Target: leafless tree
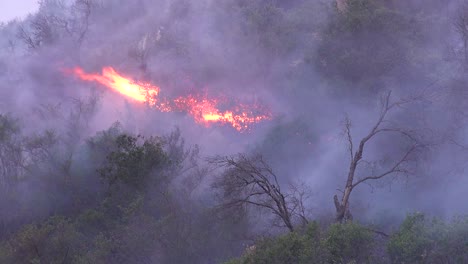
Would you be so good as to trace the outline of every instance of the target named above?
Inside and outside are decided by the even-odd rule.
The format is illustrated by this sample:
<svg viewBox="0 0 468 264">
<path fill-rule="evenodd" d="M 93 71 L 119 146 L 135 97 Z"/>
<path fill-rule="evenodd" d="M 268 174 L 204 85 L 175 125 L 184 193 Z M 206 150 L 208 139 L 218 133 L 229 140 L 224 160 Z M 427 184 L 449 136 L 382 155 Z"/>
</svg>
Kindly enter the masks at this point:
<svg viewBox="0 0 468 264">
<path fill-rule="evenodd" d="M 93 6 L 93 0 L 76 0 L 73 6 L 72 5 L 72 9 L 74 12 L 76 17 L 75 20 L 75 32 L 76 30 L 78 44 L 82 43 L 89 29 L 89 22 Z"/>
<path fill-rule="evenodd" d="M 277 177 L 269 165 L 259 156 L 248 157 L 242 154 L 232 157 L 216 157 L 209 160 L 212 163 L 227 169 L 219 180 L 215 183 L 215 187 L 222 190 L 223 200 L 222 207 L 226 207 L 245 206 L 249 205 L 265 209 L 271 212 L 281 221 L 283 226 L 294 232 L 294 217 L 298 215 L 303 223 L 308 223 L 307 219 L 305 215 L 305 209 L 304 200 L 307 196 L 305 191 L 298 188 L 291 192 L 283 192 L 278 181 Z M 295 196 L 294 194 L 300 194 Z"/>
<path fill-rule="evenodd" d="M 312 193 L 311 189 L 307 186 L 305 182 L 299 182 L 294 184 L 290 184 L 292 209 L 291 211 L 293 215 L 301 220 L 303 227 L 309 223 L 309 213 L 310 209 L 307 208 L 305 202 L 312 197 Z"/>
<path fill-rule="evenodd" d="M 464 2 L 459 10 L 456 18 L 454 24 L 456 32 L 458 33 L 463 43 L 463 50 L 465 61 L 466 62 L 468 62 L 468 2 Z"/>
<path fill-rule="evenodd" d="M 52 132 L 48 131 L 43 133 L 30 136 L 23 135 L 21 128 L 17 121 L 10 116 L 0 114 L 0 192 L 7 192 L 14 189 L 17 183 L 25 177 L 30 170 L 31 165 L 39 162 L 42 158 L 44 153 L 50 150 L 50 146 L 54 145 L 54 136 Z"/>
<path fill-rule="evenodd" d="M 23 41 L 27 45 L 29 49 L 35 49 L 45 44 L 49 44 L 54 42 L 57 38 L 57 30 L 60 27 L 66 27 L 66 22 L 53 15 L 38 13 L 30 22 L 29 26 L 20 25 L 19 30 L 17 35 L 19 39 Z"/>
<path fill-rule="evenodd" d="M 20 134 L 20 128 L 15 119 L 5 115 L 0 115 L 0 183 L 1 191 L 4 192 L 8 191 L 16 184 L 23 173 L 24 169 L 24 159 L 22 141 Z"/>
<path fill-rule="evenodd" d="M 18 38 L 26 44 L 29 49 L 34 49 L 38 47 L 39 43 L 36 42 L 33 38 L 31 33 L 26 29 L 24 25 L 20 25 L 19 28 L 17 35 Z"/>
<path fill-rule="evenodd" d="M 53 23 L 55 19 L 54 17 L 44 14 L 39 13 L 32 21 L 31 23 L 32 33 L 34 38 L 36 42 L 39 46 L 46 44 L 50 44 L 54 42 L 55 40 L 55 34 L 54 25 Z"/>
<path fill-rule="evenodd" d="M 52 43 L 60 38 L 67 35 L 77 41 L 78 45 L 82 43 L 89 28 L 89 21 L 93 6 L 93 0 L 76 0 L 72 6 L 71 11 L 72 11 L 71 16 L 66 13 L 61 13 L 60 10 L 65 10 L 68 8 L 64 1 L 58 0 L 60 1 L 39 1 L 40 6 L 39 11 L 30 21 L 27 25 L 20 25 L 17 35 L 19 39 L 23 41 L 27 45 L 29 49 L 35 49 L 46 44 Z"/>
<path fill-rule="evenodd" d="M 345 123 L 345 135 L 347 140 L 350 159 L 350 163 L 347 177 L 345 187 L 341 195 L 341 200 L 336 194 L 334 197 L 334 202 L 336 210 L 336 221 L 341 222 L 353 219 L 350 212 L 349 205 L 350 196 L 353 190 L 358 186 L 362 184 L 374 180 L 378 180 L 393 175 L 406 174 L 410 173 L 408 164 L 412 159 L 415 152 L 425 146 L 419 138 L 415 131 L 394 127 L 388 118 L 388 113 L 419 98 L 414 98 L 393 102 L 391 100 L 391 91 L 382 96 L 381 101 L 380 113 L 374 125 L 366 135 L 360 140 L 358 145 L 355 146 L 351 131 L 351 122 L 347 117 Z M 395 160 L 389 167 L 385 168 L 380 171 L 374 168 L 369 175 L 358 178 L 356 174 L 358 167 L 362 164 L 373 164 L 377 163 L 363 159 L 364 151 L 370 142 L 378 136 L 391 133 L 402 137 L 407 141 L 406 146 Z"/>
<path fill-rule="evenodd" d="M 65 130 L 56 132 L 52 131 L 47 131 L 43 136 L 43 141 L 52 143 L 54 141 L 58 142 L 56 149 L 45 149 L 39 144 L 35 156 L 41 159 L 49 165 L 49 173 L 54 174 L 63 175 L 64 184 L 70 183 L 70 178 L 71 170 L 77 149 L 79 145 L 84 139 L 89 127 L 89 123 L 96 111 L 99 103 L 99 96 L 94 94 L 86 98 L 71 98 L 72 103 L 68 114 L 66 114 L 61 104 L 53 105 L 43 105 L 35 110 L 42 120 L 56 123 L 63 122 Z"/>
</svg>

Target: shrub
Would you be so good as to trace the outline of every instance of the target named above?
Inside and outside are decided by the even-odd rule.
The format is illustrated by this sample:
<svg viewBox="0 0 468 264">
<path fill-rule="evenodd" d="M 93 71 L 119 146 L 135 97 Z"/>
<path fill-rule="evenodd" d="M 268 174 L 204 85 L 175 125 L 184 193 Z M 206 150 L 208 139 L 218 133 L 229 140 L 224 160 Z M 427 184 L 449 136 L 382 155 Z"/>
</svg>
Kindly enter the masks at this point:
<svg viewBox="0 0 468 264">
<path fill-rule="evenodd" d="M 388 251 L 392 263 L 466 263 L 468 260 L 468 218 L 456 218 L 450 223 L 445 223 L 439 219 L 434 218 L 429 219 L 419 212 L 415 214 L 408 215 L 398 231 L 392 236 L 388 244 Z"/>
<path fill-rule="evenodd" d="M 358 224 L 352 223 L 347 223 L 345 224 L 334 224 L 329 227 L 327 235 L 323 241 L 324 246 L 328 254 L 328 263 L 370 263 L 372 253 L 373 235 L 371 232 Z"/>
<path fill-rule="evenodd" d="M 279 264 L 288 263 L 294 264 L 325 263 L 370 263 L 372 254 L 373 233 L 358 224 L 337 224 L 331 225 L 325 234 L 322 234 L 318 224 L 316 222 L 312 222 L 303 233 L 292 232 L 277 238 L 271 238 L 262 240 L 255 245 L 254 249 L 249 249 L 241 259 L 231 260 L 227 264 L 275 263 Z"/>
</svg>

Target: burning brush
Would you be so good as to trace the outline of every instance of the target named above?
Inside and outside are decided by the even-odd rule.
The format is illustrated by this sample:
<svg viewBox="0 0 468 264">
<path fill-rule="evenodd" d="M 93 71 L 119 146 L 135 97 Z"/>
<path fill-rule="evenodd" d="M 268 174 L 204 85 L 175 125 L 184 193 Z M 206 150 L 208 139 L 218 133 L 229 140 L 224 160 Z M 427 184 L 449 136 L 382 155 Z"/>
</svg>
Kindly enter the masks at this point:
<svg viewBox="0 0 468 264">
<path fill-rule="evenodd" d="M 221 99 L 209 98 L 206 96 L 194 95 L 182 96 L 174 99 L 160 98 L 160 88 L 149 83 L 136 82 L 130 78 L 124 77 L 111 67 L 103 67 L 102 74 L 86 73 L 82 68 L 76 67 L 70 71 L 81 80 L 98 82 L 98 83 L 139 103 L 147 103 L 149 106 L 162 112 L 185 112 L 191 115 L 197 123 L 207 126 L 213 123 L 228 124 L 240 132 L 247 130 L 254 124 L 262 121 L 271 119 L 271 113 L 260 105 L 249 105 L 237 103 L 228 110 L 220 110 Z"/>
</svg>

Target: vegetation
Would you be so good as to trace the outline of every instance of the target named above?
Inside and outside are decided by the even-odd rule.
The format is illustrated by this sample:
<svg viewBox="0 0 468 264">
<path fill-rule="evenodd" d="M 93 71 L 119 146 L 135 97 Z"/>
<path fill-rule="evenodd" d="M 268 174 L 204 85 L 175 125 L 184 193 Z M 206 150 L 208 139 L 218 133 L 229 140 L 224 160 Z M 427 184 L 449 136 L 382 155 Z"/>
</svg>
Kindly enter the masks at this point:
<svg viewBox="0 0 468 264">
<path fill-rule="evenodd" d="M 456 189 L 466 194 L 467 126 L 468 4 L 434 0 L 397 1 L 369 0 L 318 1 L 314 0 L 229 0 L 223 1 L 155 0 L 40 0 L 38 11 L 23 19 L 0 23 L 0 263 L 178 263 L 279 264 L 334 263 L 468 263 L 468 221 L 465 202 L 456 200 L 447 190 Z M 109 65 L 122 69 L 136 80 L 168 87 L 165 93 L 175 96 L 199 86 L 219 94 L 272 99 L 276 117 L 255 133 L 238 136 L 223 128 L 208 128 L 209 133 L 199 133 L 177 112 L 163 118 L 143 104 L 136 107 L 126 101 L 122 104 L 102 91 L 100 86 L 74 80 L 65 69 L 78 66 L 94 71 Z M 393 184 L 407 188 L 395 194 L 376 189 L 383 186 L 392 188 Z M 381 219 L 375 219 L 375 211 L 386 211 Z M 422 208 L 424 213 L 403 214 Z M 174 123 L 181 124 L 181 128 L 171 128 Z"/>
<path fill-rule="evenodd" d="M 408 215 L 398 230 L 389 237 L 380 233 L 378 234 L 366 227 L 355 223 L 333 224 L 323 231 L 316 222 L 312 222 L 305 230 L 291 233 L 274 238 L 267 238 L 259 241 L 248 249 L 241 258 L 225 262 L 230 264 L 241 263 L 368 263 L 463 263 L 467 261 L 468 218 L 455 218 L 453 222 L 447 223 L 439 219 L 427 219 L 423 214 Z M 388 253 L 389 259 L 381 258 Z M 383 238 L 385 243 L 380 242 Z"/>
</svg>

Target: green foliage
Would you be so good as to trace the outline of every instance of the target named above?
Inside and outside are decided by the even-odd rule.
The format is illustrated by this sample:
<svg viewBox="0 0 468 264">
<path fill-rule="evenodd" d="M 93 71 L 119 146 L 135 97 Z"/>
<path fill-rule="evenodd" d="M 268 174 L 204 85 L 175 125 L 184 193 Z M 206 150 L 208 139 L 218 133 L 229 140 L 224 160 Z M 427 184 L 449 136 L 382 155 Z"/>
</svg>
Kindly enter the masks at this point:
<svg viewBox="0 0 468 264">
<path fill-rule="evenodd" d="M 42 224 L 33 224 L 25 226 L 6 243 L 2 247 L 1 252 L 3 252 L 2 257 L 5 261 L 4 263 L 68 263 L 72 261 L 85 246 L 86 242 L 86 238 L 81 233 L 77 231 L 72 221 L 62 217 L 52 217 Z"/>
<path fill-rule="evenodd" d="M 420 31 L 421 21 L 410 15 L 386 7 L 382 1 L 374 0 L 357 0 L 348 2 L 348 7 L 345 12 L 334 12 L 329 24 L 322 33 L 322 39 L 317 53 L 310 57 L 311 61 L 326 78 L 334 82 L 341 81 L 354 83 L 353 92 L 361 91 L 365 93 L 379 91 L 383 78 L 387 80 L 399 81 L 400 73 L 415 63 L 413 56 L 421 47 L 423 40 Z M 416 68 L 411 71 L 416 73 Z"/>
<path fill-rule="evenodd" d="M 115 122 L 109 129 L 102 131 L 98 132 L 95 136 L 90 138 L 86 140 L 86 145 L 88 152 L 89 160 L 86 162 L 92 164 L 91 166 L 96 167 L 100 167 L 106 163 L 108 155 L 112 152 L 117 150 L 116 141 L 117 137 L 123 134 L 122 128 L 119 122 Z"/>
<path fill-rule="evenodd" d="M 91 175 L 78 176 L 100 178 L 105 182 L 95 189 L 102 194 L 93 194 L 85 198 L 88 203 L 70 204 L 77 207 L 71 212 L 57 210 L 62 216 L 51 216 L 46 214 L 43 221 L 21 225 L 17 230 L 11 229 L 9 234 L 0 233 L 0 263 L 151 263 L 216 263 L 241 251 L 237 244 L 246 222 L 240 217 L 213 220 L 214 212 L 191 198 L 190 193 L 196 185 L 195 181 L 183 187 L 186 178 L 171 186 L 174 176 L 189 176 L 197 166 L 198 147 L 186 149 L 179 130 L 167 136 L 145 138 L 124 133 L 119 124 L 114 124 L 110 129 L 98 133 L 81 147 L 79 154 L 89 168 L 85 171 Z M 70 197 L 52 192 L 58 203 Z M 28 145 L 42 148 L 43 142 L 35 140 Z M 77 192 L 75 188 L 86 188 L 85 184 L 66 189 Z M 176 187 L 188 192 L 182 195 Z"/>
<path fill-rule="evenodd" d="M 454 36 L 436 33 L 433 24 L 439 25 L 438 31 L 448 30 L 443 23 L 445 15 L 427 16 L 423 11 L 397 8 L 405 4 L 382 0 L 349 0 L 346 11 L 323 12 L 327 1 L 238 0 L 218 1 L 168 1 L 164 8 L 152 8 L 149 0 L 126 5 L 124 0 L 80 1 L 42 0 L 38 13 L 6 25 L 0 23 L 2 53 L 0 67 L 4 88 L 0 94 L 6 98 L 21 99 L 11 92 L 21 86 L 50 87 L 50 91 L 70 85 L 66 78 L 60 78 L 55 70 L 49 72 L 41 61 L 58 59 L 95 67 L 95 60 L 111 63 L 127 69 L 133 68 L 132 63 L 120 63 L 135 55 L 145 73 L 142 79 L 173 87 L 185 86 L 187 78 L 173 78 L 172 74 L 194 76 L 196 84 L 234 82 L 242 89 L 250 89 L 253 79 L 273 90 L 283 90 L 283 96 L 294 101 L 301 119 L 310 120 L 309 115 L 322 115 L 323 109 L 310 108 L 321 84 L 368 92 L 394 85 L 399 87 L 453 74 L 454 64 L 442 62 L 446 55 L 439 49 L 426 46 L 440 45 L 426 39 L 424 30 L 431 30 L 431 36 Z M 57 130 L 27 136 L 19 121 L 8 115 L 0 115 L 0 263 L 220 263 L 227 257 L 238 255 L 250 227 L 244 208 L 219 212 L 213 208 L 213 193 L 203 192 L 200 179 L 211 170 L 197 167 L 198 148 L 187 150 L 178 130 L 168 137 L 142 137 L 126 133 L 118 123 L 81 144 L 94 110 L 94 104 L 78 104 L 60 129 L 58 119 L 49 120 L 43 112 L 40 127 L 51 125 Z M 241 257 L 227 263 L 377 263 L 374 234 L 358 224 L 331 225 L 322 230 L 314 221 L 304 230 L 260 240 Z M 392 263 L 468 263 L 468 219 L 459 217 L 449 223 L 415 214 L 408 217 L 386 244 Z M 282 165 L 287 175 L 294 175 L 304 161 L 310 162 L 311 149 L 321 129 L 319 123 L 312 128 L 299 120 L 273 127 L 257 151 L 270 154 L 269 160 Z M 434 0 L 420 8 L 439 12 Z M 32 58 L 23 53 L 24 44 L 34 50 Z M 105 38 L 110 26 L 122 32 Z M 157 67 L 157 61 L 172 61 L 165 67 Z M 49 115 L 65 117 L 57 108 Z M 159 72 L 150 75 L 148 64 Z M 202 17 L 200 27 L 192 25 Z M 198 42 L 197 36 L 210 36 Z"/>
<path fill-rule="evenodd" d="M 323 242 L 327 252 L 329 253 L 329 263 L 371 263 L 372 247 L 374 240 L 373 234 L 362 226 L 354 223 L 348 223 L 344 224 L 334 224 L 329 227 L 327 234 Z"/>
<path fill-rule="evenodd" d="M 303 233 L 291 233 L 274 238 L 259 240 L 254 247 L 250 247 L 242 257 L 238 259 L 230 260 L 227 264 L 271 263 L 387 263 L 386 258 L 378 258 L 377 248 L 373 245 L 377 243 L 375 234 L 365 227 L 355 223 L 335 224 L 330 225 L 325 232 L 321 231 L 318 225 L 314 221 Z M 409 215 L 401 225 L 399 230 L 386 242 L 391 263 L 466 263 L 468 259 L 468 217 L 457 217 L 451 222 L 446 222 L 436 219 L 428 219 L 422 214 Z"/>
<path fill-rule="evenodd" d="M 388 250 L 392 263 L 465 263 L 468 259 L 468 218 L 457 218 L 451 223 L 446 223 L 436 219 L 429 219 L 420 213 L 416 213 L 407 217 L 398 230 L 391 238 L 388 244 Z"/>
<path fill-rule="evenodd" d="M 271 238 L 260 240 L 255 246 L 248 249 L 241 259 L 233 260 L 226 263 L 240 263 L 244 264 L 257 263 L 305 263 L 371 263 L 372 245 L 374 238 L 373 234 L 362 226 L 353 223 L 343 224 L 334 224 L 329 227 L 327 231 L 322 233 L 319 226 L 316 222 L 311 222 L 303 233 L 298 233 L 294 232 L 275 238 Z"/>
<path fill-rule="evenodd" d="M 301 263 L 301 258 L 303 257 L 305 249 L 305 243 L 303 237 L 296 233 L 289 233 L 289 234 L 282 236 L 275 239 L 267 239 L 260 241 L 257 245 L 255 249 L 255 253 L 248 255 L 243 263 L 250 264 L 257 263 L 261 264 L 262 263 L 266 264 L 269 263 L 273 264 L 290 263 Z"/>
<path fill-rule="evenodd" d="M 139 136 L 135 137 L 129 135 L 123 134 L 118 136 L 115 141 L 116 149 L 109 154 L 107 158 L 107 164 L 99 170 L 100 175 L 111 185 L 119 182 L 136 188 L 141 188 L 148 184 L 148 179 L 151 173 L 157 169 L 161 169 L 169 163 L 162 147 L 162 141 L 158 138 L 152 137 L 148 139 L 144 139 Z M 143 143 L 139 142 L 143 139 Z"/>
<path fill-rule="evenodd" d="M 399 232 L 393 236 L 388 246 L 389 253 L 393 262 L 400 263 L 400 262 L 419 263 L 423 262 L 427 254 L 427 250 L 431 245 L 431 240 L 425 226 L 425 216 L 422 214 L 415 214 L 407 217 L 401 226 Z"/>
</svg>

